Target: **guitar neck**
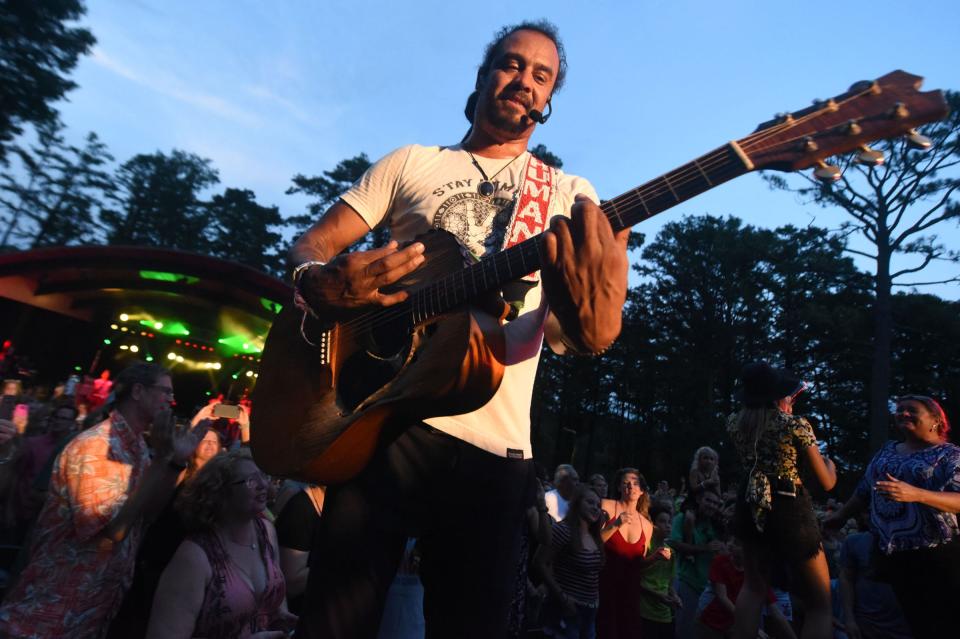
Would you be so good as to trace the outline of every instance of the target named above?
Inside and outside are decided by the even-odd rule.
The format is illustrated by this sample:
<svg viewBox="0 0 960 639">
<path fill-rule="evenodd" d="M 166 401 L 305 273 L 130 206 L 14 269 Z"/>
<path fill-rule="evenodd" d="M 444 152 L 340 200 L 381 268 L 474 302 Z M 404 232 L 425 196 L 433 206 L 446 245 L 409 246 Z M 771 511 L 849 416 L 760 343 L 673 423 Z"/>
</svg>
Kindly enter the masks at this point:
<svg viewBox="0 0 960 639">
<path fill-rule="evenodd" d="M 731 142 L 672 171 L 601 204 L 601 208 L 615 232 L 634 225 L 712 188 L 752 170 L 753 166 L 736 142 Z M 500 289 L 504 284 L 539 270 L 541 266 L 542 235 L 538 235 L 485 258 L 457 272 L 452 273 L 414 292 L 408 301 L 414 325 L 470 301 L 491 290 Z"/>
</svg>

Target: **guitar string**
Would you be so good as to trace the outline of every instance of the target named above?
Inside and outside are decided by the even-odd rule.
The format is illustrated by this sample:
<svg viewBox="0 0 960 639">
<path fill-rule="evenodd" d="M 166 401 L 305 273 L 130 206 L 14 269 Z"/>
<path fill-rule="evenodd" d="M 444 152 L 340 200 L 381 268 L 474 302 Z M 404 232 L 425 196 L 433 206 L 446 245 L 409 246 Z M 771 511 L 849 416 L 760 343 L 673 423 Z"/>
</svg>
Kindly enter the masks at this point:
<svg viewBox="0 0 960 639">
<path fill-rule="evenodd" d="M 688 163 L 689 167 L 677 173 L 672 180 L 662 185 L 663 178 L 657 179 L 655 183 L 629 191 L 608 201 L 615 201 L 617 206 L 632 207 L 650 200 L 654 200 L 671 193 L 669 186 L 682 187 L 703 179 L 700 170 L 705 172 L 723 165 L 729 159 L 729 147 L 725 145 L 702 157 L 710 158 L 698 168 L 696 160 Z M 434 315 L 426 306 L 429 300 L 422 303 L 423 309 L 416 308 L 416 302 L 413 298 L 425 294 L 426 288 L 411 292 L 407 300 L 398 304 L 367 313 L 358 318 L 341 323 L 341 328 L 353 331 L 366 330 L 374 326 L 392 322 L 410 313 L 422 310 L 428 317 Z M 776 146 L 763 144 L 785 131 L 793 128 L 833 111 L 825 102 L 824 106 L 792 121 L 786 120 L 765 129 L 752 133 L 736 142 L 744 152 L 758 153 Z M 801 133 L 794 137 L 776 141 L 777 146 L 805 139 L 810 133 Z M 858 94 L 854 94 L 836 103 L 838 107 L 869 93 L 868 89 Z M 502 251 L 482 260 L 486 262 L 488 258 L 496 270 L 496 260 L 507 252 Z M 438 287 L 440 282 L 451 280 L 458 273 L 452 273 L 436 281 L 433 286 Z M 436 266 L 453 266 L 465 271 L 462 263 L 442 263 Z M 604 211 L 605 215 L 612 221 L 619 213 Z M 509 269 L 509 256 L 500 261 L 506 261 Z M 451 281 L 451 288 L 458 288 L 455 283 Z"/>
</svg>

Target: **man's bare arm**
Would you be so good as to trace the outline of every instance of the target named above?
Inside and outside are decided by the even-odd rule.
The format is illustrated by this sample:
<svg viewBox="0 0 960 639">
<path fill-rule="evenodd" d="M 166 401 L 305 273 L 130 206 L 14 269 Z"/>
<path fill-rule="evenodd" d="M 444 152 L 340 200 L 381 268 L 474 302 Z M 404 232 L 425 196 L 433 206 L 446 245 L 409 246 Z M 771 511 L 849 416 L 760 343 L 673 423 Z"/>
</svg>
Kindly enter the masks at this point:
<svg viewBox="0 0 960 639">
<path fill-rule="evenodd" d="M 289 252 L 291 267 L 311 261 L 326 262 L 325 266 L 308 268 L 299 279 L 300 290 L 310 307 L 318 312 L 336 316 L 339 310 L 369 306 L 390 306 L 406 299 L 407 293 L 402 291 L 388 295 L 381 293 L 379 289 L 400 279 L 423 263 L 423 244 L 416 242 L 400 250 L 396 242 L 390 242 L 385 248 L 342 254 L 344 250 L 371 230 L 363 219 L 352 207 L 339 200 L 325 213 L 323 217 L 298 239 Z"/>
</svg>

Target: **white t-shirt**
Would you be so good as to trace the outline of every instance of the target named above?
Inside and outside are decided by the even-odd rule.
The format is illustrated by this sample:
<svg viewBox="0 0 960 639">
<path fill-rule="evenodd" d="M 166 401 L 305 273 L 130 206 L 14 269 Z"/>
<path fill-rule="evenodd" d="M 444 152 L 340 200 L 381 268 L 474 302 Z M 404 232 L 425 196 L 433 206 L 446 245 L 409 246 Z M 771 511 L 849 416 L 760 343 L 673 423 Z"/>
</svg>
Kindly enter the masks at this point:
<svg viewBox="0 0 960 639">
<path fill-rule="evenodd" d="M 496 189 L 491 197 L 482 197 L 476 189 L 482 177 L 468 154 L 459 145 L 450 147 L 410 145 L 393 151 L 376 163 L 340 198 L 358 213 L 371 228 L 388 225 L 393 239 L 404 243 L 436 227 L 449 231 L 478 257 L 501 251 L 514 195 L 521 185 L 521 175 L 528 158 L 528 152 L 513 160 L 475 157 Z M 460 415 L 431 418 L 424 421 L 433 427 L 501 457 L 532 457 L 529 420 L 532 391 L 543 338 L 543 323 L 548 310 L 538 283 L 527 293 L 520 316 L 505 326 L 507 365 L 502 383 L 493 398 L 479 410 Z M 594 187 L 584 179 L 555 170 L 555 189 L 549 216 L 568 215 L 576 195 L 582 193 L 599 202 Z"/>
<path fill-rule="evenodd" d="M 568 502 L 560 495 L 558 489 L 554 489 L 546 492 L 544 496 L 548 514 L 556 521 L 560 521 L 566 517 L 569 506 Z"/>
</svg>

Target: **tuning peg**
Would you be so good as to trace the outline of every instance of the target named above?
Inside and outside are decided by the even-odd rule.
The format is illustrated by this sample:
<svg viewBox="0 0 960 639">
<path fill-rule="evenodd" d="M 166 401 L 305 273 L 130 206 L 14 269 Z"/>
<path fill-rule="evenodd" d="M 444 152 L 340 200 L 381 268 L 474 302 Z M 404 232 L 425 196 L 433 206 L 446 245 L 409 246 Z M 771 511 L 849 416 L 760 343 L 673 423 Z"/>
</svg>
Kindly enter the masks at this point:
<svg viewBox="0 0 960 639">
<path fill-rule="evenodd" d="M 812 101 L 813 106 L 818 109 L 822 109 L 829 112 L 833 112 L 838 111 L 839 107 L 836 102 L 832 97 L 831 99 L 825 100 L 816 99 Z"/>
<path fill-rule="evenodd" d="M 909 117 L 910 113 L 906 106 L 903 102 L 897 102 L 894 106 L 890 113 L 890 117 L 893 119 L 904 119 Z"/>
<path fill-rule="evenodd" d="M 817 161 L 818 168 L 814 170 L 813 174 L 815 178 L 824 183 L 832 183 L 838 181 L 841 177 L 842 172 L 836 165 L 829 165 L 822 161 Z"/>
<path fill-rule="evenodd" d="M 881 166 L 884 162 L 884 157 L 883 153 L 875 150 L 866 145 L 862 145 L 860 148 L 860 152 L 856 155 L 855 159 L 857 163 L 870 166 Z"/>
<path fill-rule="evenodd" d="M 881 93 L 881 89 L 879 85 L 876 81 L 871 81 L 865 80 L 852 84 L 849 91 L 853 93 L 860 93 L 869 92 L 874 95 L 877 95 Z"/>
<path fill-rule="evenodd" d="M 858 135 L 862 132 L 862 127 L 858 124 L 856 120 L 850 119 L 845 127 L 845 132 L 849 135 L 853 136 Z"/>
<path fill-rule="evenodd" d="M 815 140 L 810 136 L 806 136 L 801 140 L 800 145 L 800 149 L 804 152 L 808 153 L 812 153 L 818 150 L 819 148 Z"/>
<path fill-rule="evenodd" d="M 916 129 L 910 129 L 907 133 L 906 139 L 909 146 L 915 149 L 926 150 L 932 146 L 932 141 L 927 137 L 917 132 Z"/>
</svg>

